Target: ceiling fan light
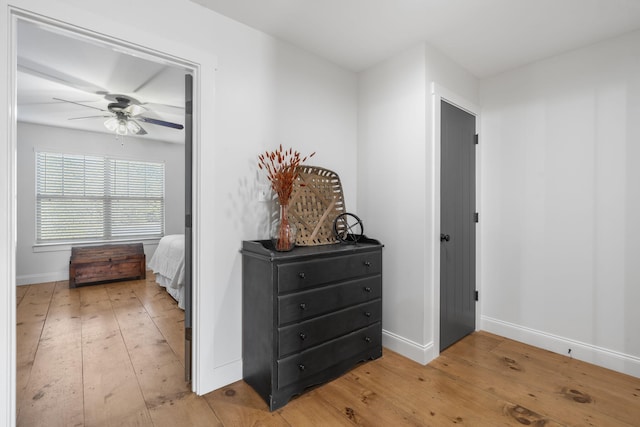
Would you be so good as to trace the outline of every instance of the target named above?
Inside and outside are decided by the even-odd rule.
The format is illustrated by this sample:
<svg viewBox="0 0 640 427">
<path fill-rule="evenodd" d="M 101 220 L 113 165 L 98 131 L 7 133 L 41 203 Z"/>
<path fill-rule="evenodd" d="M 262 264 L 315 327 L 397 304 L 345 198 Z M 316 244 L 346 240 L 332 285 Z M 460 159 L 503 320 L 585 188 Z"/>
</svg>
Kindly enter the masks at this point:
<svg viewBox="0 0 640 427">
<path fill-rule="evenodd" d="M 127 124 L 127 120 L 125 119 L 118 119 L 118 121 L 116 129 L 116 134 L 123 136 L 127 134 L 128 132 Z"/>
<path fill-rule="evenodd" d="M 126 125 L 129 132 L 133 134 L 137 134 L 140 132 L 141 128 L 136 122 L 132 120 L 128 120 Z"/>
<path fill-rule="evenodd" d="M 114 132 L 116 131 L 118 125 L 118 121 L 115 117 L 111 117 L 104 122 L 104 125 L 109 131 Z"/>
<path fill-rule="evenodd" d="M 133 104 L 126 108 L 126 110 L 130 115 L 131 116 L 136 116 L 144 112 L 147 109 L 139 105 Z"/>
</svg>

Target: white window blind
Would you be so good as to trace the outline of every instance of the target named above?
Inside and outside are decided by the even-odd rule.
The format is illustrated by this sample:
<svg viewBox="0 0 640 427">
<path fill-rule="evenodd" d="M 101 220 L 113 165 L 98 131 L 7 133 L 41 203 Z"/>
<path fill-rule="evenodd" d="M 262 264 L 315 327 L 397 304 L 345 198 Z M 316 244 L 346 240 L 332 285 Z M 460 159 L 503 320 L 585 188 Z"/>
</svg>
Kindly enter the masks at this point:
<svg viewBox="0 0 640 427">
<path fill-rule="evenodd" d="M 114 159 L 104 157 L 40 152 L 36 152 L 36 243 L 45 243 L 84 241 L 103 241 L 150 237 L 161 237 L 164 233 L 164 164 Z"/>
</svg>

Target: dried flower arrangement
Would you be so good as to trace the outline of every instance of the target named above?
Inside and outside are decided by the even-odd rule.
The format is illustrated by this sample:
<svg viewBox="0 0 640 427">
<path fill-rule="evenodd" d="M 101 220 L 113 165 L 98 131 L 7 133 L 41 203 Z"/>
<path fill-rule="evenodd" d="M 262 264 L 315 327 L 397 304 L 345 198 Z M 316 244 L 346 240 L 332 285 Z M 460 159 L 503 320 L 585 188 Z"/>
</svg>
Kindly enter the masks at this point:
<svg viewBox="0 0 640 427">
<path fill-rule="evenodd" d="M 267 151 L 265 153 L 258 156 L 259 161 L 258 166 L 261 170 L 265 170 L 268 178 L 271 183 L 271 187 L 278 196 L 280 204 L 288 204 L 292 191 L 294 182 L 298 175 L 297 167 L 315 154 L 315 152 L 306 157 L 302 158 L 299 152 L 290 148 L 284 151 L 281 144 L 279 148 L 271 152 Z"/>
<path fill-rule="evenodd" d="M 298 166 L 316 154 L 315 152 L 303 158 L 298 151 L 294 151 L 292 148 L 284 149 L 281 144 L 278 149 L 270 152 L 268 151 L 258 156 L 258 166 L 260 170 L 265 170 L 273 190 L 278 196 L 278 202 L 280 206 L 280 224 L 274 244 L 276 249 L 281 251 L 292 249 L 295 244 L 295 232 L 292 233 L 288 218 L 287 207 L 291 197 L 293 189 L 293 185 L 298 175 Z"/>
</svg>

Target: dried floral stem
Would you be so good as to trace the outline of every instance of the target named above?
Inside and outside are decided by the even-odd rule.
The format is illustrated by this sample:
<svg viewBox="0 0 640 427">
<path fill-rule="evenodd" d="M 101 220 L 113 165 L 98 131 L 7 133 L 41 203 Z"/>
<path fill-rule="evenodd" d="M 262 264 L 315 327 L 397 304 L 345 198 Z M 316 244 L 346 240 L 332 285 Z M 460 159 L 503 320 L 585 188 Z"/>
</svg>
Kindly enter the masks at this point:
<svg viewBox="0 0 640 427">
<path fill-rule="evenodd" d="M 294 182 L 298 176 L 298 166 L 313 156 L 315 152 L 306 157 L 302 158 L 299 152 L 291 148 L 284 150 L 281 144 L 279 148 L 271 152 L 267 151 L 265 153 L 258 156 L 259 161 L 258 166 L 261 170 L 265 170 L 268 178 L 271 183 L 271 187 L 278 196 L 280 205 L 287 205 L 290 199 L 293 189 Z"/>
</svg>

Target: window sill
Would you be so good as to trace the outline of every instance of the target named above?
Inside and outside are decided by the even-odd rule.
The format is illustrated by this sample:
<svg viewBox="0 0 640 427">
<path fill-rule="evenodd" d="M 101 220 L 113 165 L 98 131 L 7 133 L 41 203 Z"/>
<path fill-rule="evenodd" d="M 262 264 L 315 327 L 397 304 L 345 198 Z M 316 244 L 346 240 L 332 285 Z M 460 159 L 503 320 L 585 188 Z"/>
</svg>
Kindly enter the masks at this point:
<svg viewBox="0 0 640 427">
<path fill-rule="evenodd" d="M 35 244 L 32 247 L 33 253 L 72 251 L 71 248 L 75 246 L 93 246 L 109 244 L 128 243 L 143 243 L 143 245 L 157 245 L 161 238 L 140 238 L 138 239 L 115 240 L 105 241 L 83 242 L 76 242 L 72 243 L 68 242 L 61 243 Z"/>
</svg>

